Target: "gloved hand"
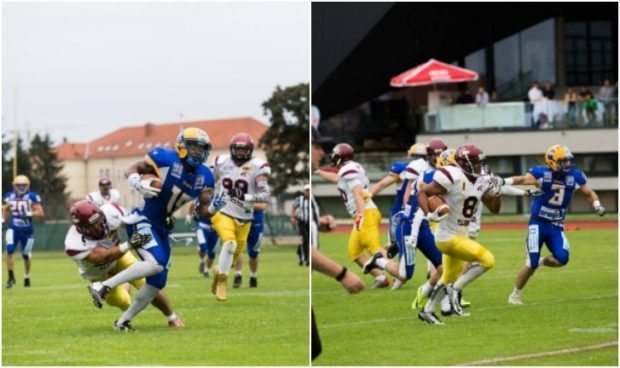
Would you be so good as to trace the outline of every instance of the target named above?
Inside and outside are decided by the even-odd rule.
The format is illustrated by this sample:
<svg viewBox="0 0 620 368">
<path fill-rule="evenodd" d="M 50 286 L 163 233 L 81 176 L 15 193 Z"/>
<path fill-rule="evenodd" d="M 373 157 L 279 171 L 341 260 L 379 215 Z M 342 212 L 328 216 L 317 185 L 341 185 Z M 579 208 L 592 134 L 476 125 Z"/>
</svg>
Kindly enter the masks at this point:
<svg viewBox="0 0 620 368">
<path fill-rule="evenodd" d="M 354 220 L 354 224 L 355 228 L 359 231 L 361 230 L 364 218 L 364 214 L 363 213 L 359 213 L 355 216 Z"/>
<path fill-rule="evenodd" d="M 132 234 L 132 235 L 128 242 L 129 246 L 133 249 L 141 247 L 146 244 L 152 240 L 152 236 L 149 234 L 143 234 L 136 231 Z"/>
<path fill-rule="evenodd" d="M 440 216 L 437 211 L 433 212 L 429 212 L 426 217 L 429 221 L 439 222 L 441 221 L 448 216 L 449 212 L 445 213 L 444 215 Z"/>
<path fill-rule="evenodd" d="M 137 190 L 144 198 L 153 198 L 158 196 L 161 190 L 157 188 L 151 187 L 151 183 L 156 179 L 153 178 L 141 180 L 140 174 L 136 173 L 131 173 L 127 179 L 130 186 Z"/>
<path fill-rule="evenodd" d="M 393 221 L 397 224 L 408 219 L 408 213 L 403 210 L 400 211 L 393 215 Z"/>
<path fill-rule="evenodd" d="M 213 215 L 214 214 L 226 205 L 230 200 L 230 198 L 228 194 L 225 190 L 221 190 L 212 198 L 211 203 L 210 203 L 208 208 L 208 212 Z"/>
<path fill-rule="evenodd" d="M 528 197 L 534 197 L 539 196 L 543 194 L 543 192 L 541 189 L 537 188 L 532 188 L 530 189 L 526 189 L 525 192 L 525 196 Z"/>
<path fill-rule="evenodd" d="M 602 216 L 604 216 L 605 212 L 605 211 L 604 207 L 600 205 L 600 201 L 597 200 L 592 203 L 592 204 L 595 211 L 597 215 Z"/>
</svg>

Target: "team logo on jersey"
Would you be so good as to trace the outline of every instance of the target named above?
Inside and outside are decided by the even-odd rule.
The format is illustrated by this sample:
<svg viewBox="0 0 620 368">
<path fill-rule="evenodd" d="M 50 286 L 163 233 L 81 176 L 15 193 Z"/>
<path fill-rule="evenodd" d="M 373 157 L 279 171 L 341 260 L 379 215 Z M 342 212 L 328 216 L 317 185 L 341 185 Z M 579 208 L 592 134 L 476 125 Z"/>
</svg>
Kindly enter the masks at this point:
<svg viewBox="0 0 620 368">
<path fill-rule="evenodd" d="M 199 175 L 198 177 L 197 175 L 194 185 L 194 189 L 199 189 L 203 187 L 204 185 L 205 179 L 203 175 Z"/>
<path fill-rule="evenodd" d="M 183 166 L 181 163 L 177 162 L 175 162 L 172 167 L 171 174 L 173 177 L 177 178 L 181 178 L 183 170 Z"/>
<path fill-rule="evenodd" d="M 566 181 L 566 185 L 569 186 L 574 186 L 574 181 L 575 183 L 574 176 L 567 176 Z"/>
<path fill-rule="evenodd" d="M 250 167 L 252 166 L 247 165 L 246 166 L 242 166 L 241 170 L 243 171 L 241 172 L 250 172 L 252 168 Z"/>
<path fill-rule="evenodd" d="M 543 177 L 543 181 L 546 182 L 550 182 L 552 178 L 552 172 L 547 171 L 549 172 L 544 172 Z"/>
</svg>

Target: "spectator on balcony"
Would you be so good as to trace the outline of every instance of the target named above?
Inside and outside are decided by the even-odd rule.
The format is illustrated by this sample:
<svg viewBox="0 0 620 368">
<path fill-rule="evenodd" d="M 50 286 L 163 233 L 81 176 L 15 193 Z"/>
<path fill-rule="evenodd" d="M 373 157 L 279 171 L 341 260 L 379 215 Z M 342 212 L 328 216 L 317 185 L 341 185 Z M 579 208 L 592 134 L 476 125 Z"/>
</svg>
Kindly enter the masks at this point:
<svg viewBox="0 0 620 368">
<path fill-rule="evenodd" d="M 609 79 L 607 77 L 604 81 L 603 86 L 599 90 L 598 96 L 598 100 L 603 104 L 605 108 L 605 112 L 603 117 L 603 121 L 604 125 L 612 125 L 612 120 L 615 115 L 616 108 L 615 103 L 617 100 L 617 91 L 616 86 L 612 85 Z"/>
<path fill-rule="evenodd" d="M 542 91 L 543 96 L 550 100 L 553 100 L 555 96 L 555 92 L 551 82 L 547 81 L 544 84 Z"/>
<path fill-rule="evenodd" d="M 468 90 L 465 89 L 460 91 L 460 93 L 455 102 L 455 104 L 471 104 L 475 102 L 475 100 Z"/>
<path fill-rule="evenodd" d="M 528 92 L 528 96 L 530 103 L 534 104 L 542 101 L 544 97 L 544 96 L 542 92 L 539 87 L 539 82 L 535 81 L 532 86 L 530 90 Z"/>
<path fill-rule="evenodd" d="M 570 126 L 576 126 L 577 107 L 578 97 L 576 92 L 572 88 L 568 88 L 564 96 L 564 102 L 567 106 L 567 114 L 568 122 Z"/>
<path fill-rule="evenodd" d="M 584 106 L 586 118 L 586 124 L 595 123 L 596 121 L 596 114 L 598 106 L 598 101 L 594 97 L 592 93 L 587 89 L 584 95 Z"/>
<path fill-rule="evenodd" d="M 486 106 L 489 102 L 489 94 L 488 94 L 483 86 L 480 86 L 476 95 L 475 100 L 476 104 L 481 107 L 482 107 Z"/>
</svg>

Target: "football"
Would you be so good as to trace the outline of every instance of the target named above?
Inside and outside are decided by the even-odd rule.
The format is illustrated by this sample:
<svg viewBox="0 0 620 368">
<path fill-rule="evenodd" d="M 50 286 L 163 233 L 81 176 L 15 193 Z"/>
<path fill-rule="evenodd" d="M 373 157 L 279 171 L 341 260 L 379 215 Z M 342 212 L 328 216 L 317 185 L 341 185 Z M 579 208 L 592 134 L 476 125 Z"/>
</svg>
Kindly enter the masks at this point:
<svg viewBox="0 0 620 368">
<path fill-rule="evenodd" d="M 449 211 L 449 206 L 448 206 L 443 198 L 439 196 L 432 196 L 428 198 L 428 202 L 429 210 L 430 212 L 434 212 L 438 209 L 438 215 L 442 216 L 448 213 Z"/>
<path fill-rule="evenodd" d="M 148 185 L 152 187 L 152 188 L 161 189 L 163 185 L 160 179 L 157 175 L 148 173 L 145 174 L 141 174 L 141 181 L 150 180 L 150 184 Z"/>
</svg>

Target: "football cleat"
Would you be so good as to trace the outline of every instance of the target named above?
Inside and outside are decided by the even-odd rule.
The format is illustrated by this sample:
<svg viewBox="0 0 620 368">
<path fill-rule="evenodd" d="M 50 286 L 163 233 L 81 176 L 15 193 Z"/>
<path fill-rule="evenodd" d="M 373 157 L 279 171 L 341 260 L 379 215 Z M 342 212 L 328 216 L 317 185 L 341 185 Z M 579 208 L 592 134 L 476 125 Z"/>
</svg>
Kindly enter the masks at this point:
<svg viewBox="0 0 620 368">
<path fill-rule="evenodd" d="M 172 328 L 181 328 L 185 327 L 184 322 L 178 317 L 174 318 L 176 319 L 170 320 L 168 322 L 168 326 Z"/>
<path fill-rule="evenodd" d="M 452 284 L 448 284 L 446 287 L 446 293 L 448 297 L 450 303 L 451 311 L 455 314 L 459 316 L 464 316 L 469 315 L 464 313 L 460 304 L 459 293 L 458 291 L 453 288 Z"/>
<path fill-rule="evenodd" d="M 7 283 L 6 288 L 8 289 L 12 288 L 15 283 L 16 283 L 15 279 L 11 278 L 7 281 Z"/>
<path fill-rule="evenodd" d="M 118 324 L 119 320 L 115 321 L 113 326 L 115 331 L 124 332 L 132 332 L 136 330 L 131 326 L 130 321 L 127 320 L 122 323 Z"/>
<path fill-rule="evenodd" d="M 389 287 L 390 282 L 389 281 L 386 276 L 383 280 L 379 280 L 375 279 L 373 286 L 373 289 Z"/>
<path fill-rule="evenodd" d="M 363 273 L 366 274 L 370 273 L 372 270 L 379 267 L 376 262 L 378 258 L 383 258 L 382 252 L 378 252 L 373 255 L 373 257 L 368 260 L 363 266 Z"/>
<path fill-rule="evenodd" d="M 412 308 L 413 310 L 422 309 L 426 303 L 428 299 L 428 297 L 422 294 L 422 290 L 423 286 L 420 286 L 417 290 L 416 297 L 414 300 L 412 304 Z"/>
<path fill-rule="evenodd" d="M 398 246 L 396 242 L 392 242 L 388 248 L 387 251 L 387 257 L 390 259 L 394 258 L 397 254 L 398 256 Z"/>
<path fill-rule="evenodd" d="M 101 282 L 95 282 L 87 287 L 91 295 L 94 305 L 98 308 L 102 308 L 104 299 L 106 295 L 110 292 L 111 288 L 102 284 Z"/>
<path fill-rule="evenodd" d="M 30 278 L 25 278 L 24 281 L 24 287 L 30 287 L 31 285 Z"/>
<path fill-rule="evenodd" d="M 467 308 L 471 306 L 471 302 L 466 300 L 462 297 L 462 291 L 459 291 L 459 294 L 460 304 L 462 308 Z"/>
<path fill-rule="evenodd" d="M 227 275 L 218 273 L 214 278 L 212 286 L 212 293 L 215 294 L 217 301 L 227 301 Z"/>
<path fill-rule="evenodd" d="M 242 275 L 238 274 L 236 274 L 234 275 L 233 284 L 233 288 L 239 288 L 242 284 Z"/>
<path fill-rule="evenodd" d="M 522 305 L 523 303 L 520 293 L 516 293 L 513 291 L 510 295 L 508 299 L 508 303 L 514 305 Z"/>
<path fill-rule="evenodd" d="M 432 325 L 443 325 L 443 322 L 436 316 L 434 312 L 426 312 L 422 310 L 418 314 L 418 319 L 422 321 L 424 321 Z"/>
<path fill-rule="evenodd" d="M 257 288 L 257 277 L 250 277 L 249 282 L 249 287 L 252 288 Z"/>
</svg>

